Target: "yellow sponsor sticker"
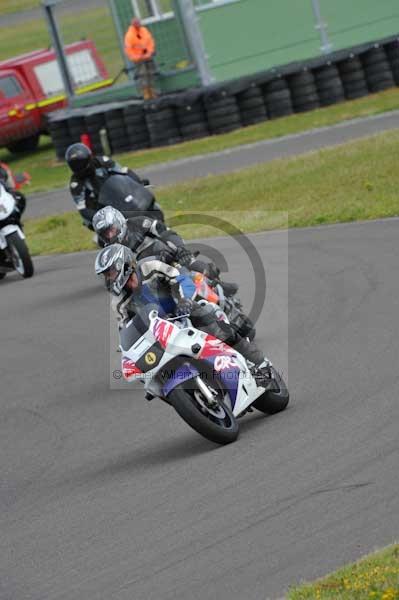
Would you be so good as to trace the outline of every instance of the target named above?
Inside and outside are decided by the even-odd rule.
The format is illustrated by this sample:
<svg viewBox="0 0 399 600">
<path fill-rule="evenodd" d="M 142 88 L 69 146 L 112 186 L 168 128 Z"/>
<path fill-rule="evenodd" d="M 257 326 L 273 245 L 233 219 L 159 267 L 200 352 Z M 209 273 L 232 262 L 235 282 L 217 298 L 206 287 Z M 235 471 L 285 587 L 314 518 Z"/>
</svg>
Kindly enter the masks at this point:
<svg viewBox="0 0 399 600">
<path fill-rule="evenodd" d="M 157 357 L 156 359 L 156 354 L 153 352 L 148 352 L 145 356 L 145 361 L 147 365 L 152 365 L 156 363 Z"/>
</svg>

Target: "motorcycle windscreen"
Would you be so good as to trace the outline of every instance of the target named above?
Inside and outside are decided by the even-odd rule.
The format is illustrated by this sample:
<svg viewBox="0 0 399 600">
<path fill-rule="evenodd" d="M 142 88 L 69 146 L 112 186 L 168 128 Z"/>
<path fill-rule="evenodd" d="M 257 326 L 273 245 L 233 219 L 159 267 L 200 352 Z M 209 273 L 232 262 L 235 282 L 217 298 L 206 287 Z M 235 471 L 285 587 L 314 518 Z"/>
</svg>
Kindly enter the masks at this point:
<svg viewBox="0 0 399 600">
<path fill-rule="evenodd" d="M 119 331 L 120 345 L 123 350 L 127 351 L 142 337 L 145 332 L 144 328 L 138 325 L 137 317 L 126 324 L 123 325 Z"/>
<path fill-rule="evenodd" d="M 101 205 L 106 206 L 112 206 L 123 213 L 134 211 L 147 211 L 152 209 L 154 201 L 154 197 L 150 190 L 146 188 L 126 175 L 115 174 L 111 176 L 105 181 L 100 190 L 98 200 Z"/>
</svg>

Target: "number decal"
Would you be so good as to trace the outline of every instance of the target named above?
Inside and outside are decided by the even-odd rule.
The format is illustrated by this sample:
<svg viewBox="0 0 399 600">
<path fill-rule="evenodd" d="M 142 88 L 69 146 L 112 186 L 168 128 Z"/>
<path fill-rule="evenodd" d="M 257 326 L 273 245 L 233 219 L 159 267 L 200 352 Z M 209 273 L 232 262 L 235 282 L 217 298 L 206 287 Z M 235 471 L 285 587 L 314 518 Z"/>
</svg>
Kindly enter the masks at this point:
<svg viewBox="0 0 399 600">
<path fill-rule="evenodd" d="M 156 363 L 156 357 L 155 353 L 152 352 L 148 352 L 145 356 L 145 361 L 147 365 L 152 365 Z"/>
</svg>

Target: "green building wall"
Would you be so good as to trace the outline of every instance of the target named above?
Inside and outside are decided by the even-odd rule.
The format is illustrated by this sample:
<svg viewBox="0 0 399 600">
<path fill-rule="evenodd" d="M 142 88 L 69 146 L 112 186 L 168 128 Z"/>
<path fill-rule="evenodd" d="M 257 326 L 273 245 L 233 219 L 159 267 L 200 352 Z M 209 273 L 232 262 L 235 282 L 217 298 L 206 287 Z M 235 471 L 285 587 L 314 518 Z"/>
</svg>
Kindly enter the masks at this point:
<svg viewBox="0 0 399 600">
<path fill-rule="evenodd" d="M 252 73 L 278 65 L 319 55 L 321 51 L 319 34 L 315 29 L 311 0 L 237 0 L 233 2 L 199 12 L 200 22 L 211 70 L 216 80 L 220 81 Z M 330 39 L 335 50 L 397 33 L 399 33 L 399 0 L 320 0 L 322 16 L 327 23 Z"/>
<path fill-rule="evenodd" d="M 322 8 L 325 19 L 328 23 L 335 49 L 338 49 L 399 33 L 399 0 L 321 0 Z"/>
<path fill-rule="evenodd" d="M 166 18 L 159 21 L 146 25 L 151 31 L 156 41 L 157 53 L 156 60 L 160 74 L 159 85 L 162 92 L 166 92 L 197 85 L 199 84 L 199 80 L 190 56 L 182 28 L 179 22 L 176 18 Z M 131 0 L 116 0 L 115 5 L 115 9 L 116 15 L 119 21 L 119 27 L 122 32 L 126 32 L 134 15 Z"/>
<path fill-rule="evenodd" d="M 287 63 L 320 55 L 320 38 L 315 26 L 311 0 L 234 0 L 221 5 L 197 11 L 211 71 L 216 81 L 222 81 L 249 74 Z M 399 0 L 319 0 L 323 18 L 327 24 L 330 40 L 335 50 L 399 33 Z M 198 75 L 193 65 L 181 25 L 176 18 L 168 18 L 148 25 L 156 40 L 158 49 L 156 58 L 160 72 L 159 86 L 163 93 L 199 85 Z M 96 97 L 99 102 L 130 98 L 136 91 L 131 81 L 101 92 L 76 99 L 75 105 L 92 103 Z M 116 0 L 115 6 L 121 30 L 125 32 L 133 15 L 131 0 Z"/>
</svg>

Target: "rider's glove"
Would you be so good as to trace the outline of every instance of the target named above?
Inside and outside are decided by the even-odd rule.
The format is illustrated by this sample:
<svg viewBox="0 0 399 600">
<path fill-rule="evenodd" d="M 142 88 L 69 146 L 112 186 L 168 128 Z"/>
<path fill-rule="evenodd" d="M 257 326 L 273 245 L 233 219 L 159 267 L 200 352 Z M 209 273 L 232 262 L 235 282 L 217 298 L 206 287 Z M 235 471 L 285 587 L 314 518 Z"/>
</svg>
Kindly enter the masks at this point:
<svg viewBox="0 0 399 600">
<path fill-rule="evenodd" d="M 181 246 L 177 248 L 175 255 L 176 256 L 175 260 L 181 264 L 182 266 L 189 267 L 193 259 L 192 253 L 185 247 Z"/>
<path fill-rule="evenodd" d="M 176 307 L 175 312 L 176 316 L 183 316 L 190 315 L 192 308 L 192 304 L 193 304 L 192 300 L 188 299 L 189 298 L 180 299 Z"/>
<path fill-rule="evenodd" d="M 177 250 L 168 247 L 168 248 L 163 249 L 159 254 L 159 260 L 167 264 L 171 264 L 173 262 L 177 262 L 176 251 Z"/>
</svg>

